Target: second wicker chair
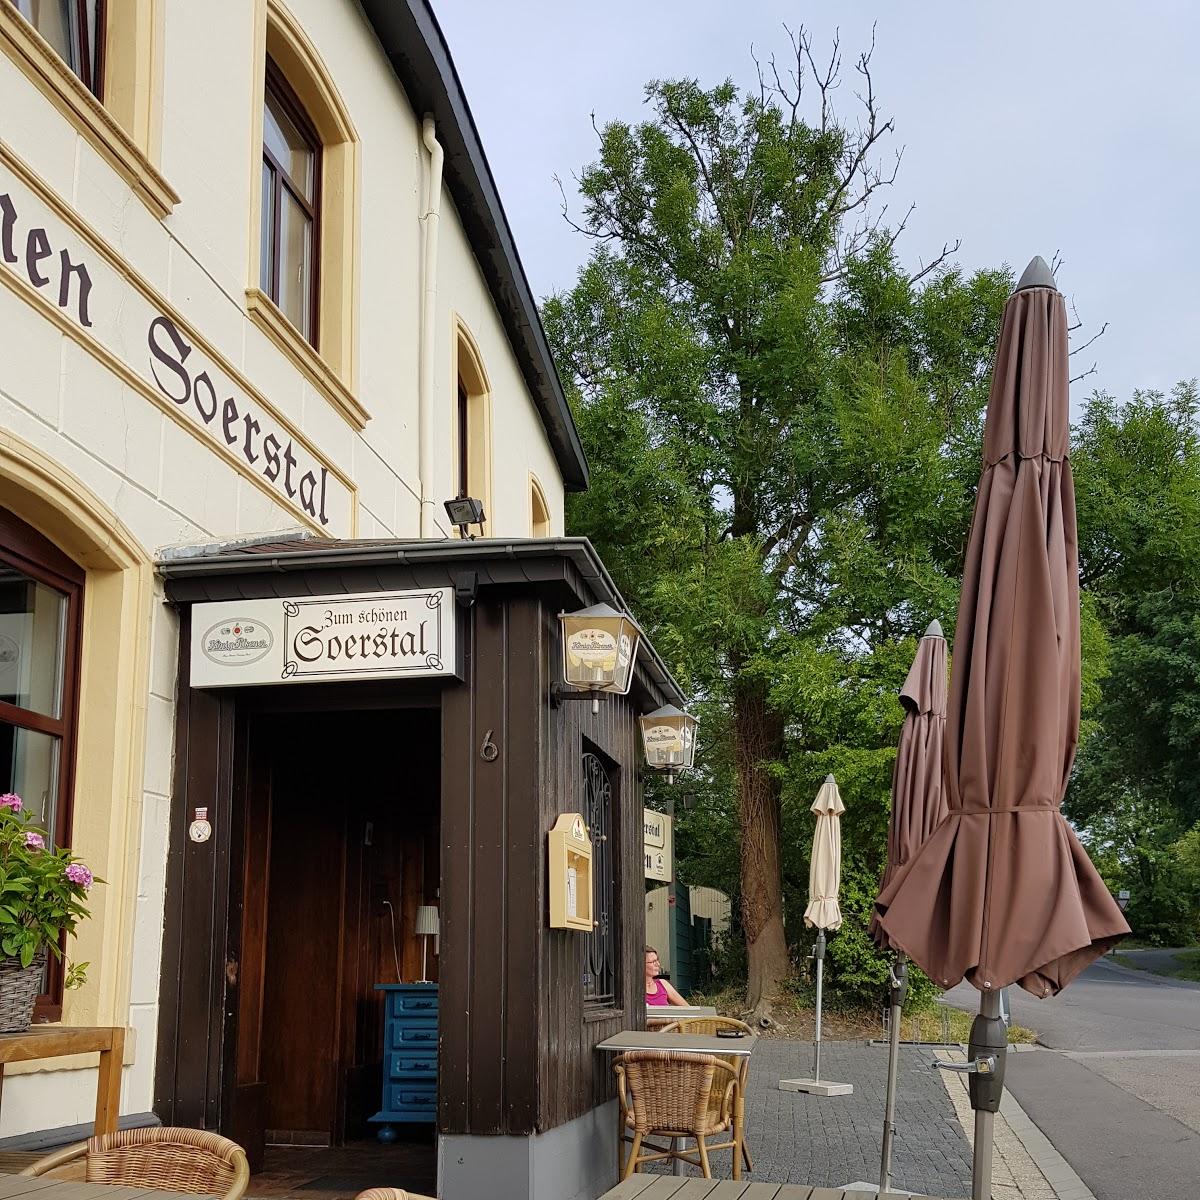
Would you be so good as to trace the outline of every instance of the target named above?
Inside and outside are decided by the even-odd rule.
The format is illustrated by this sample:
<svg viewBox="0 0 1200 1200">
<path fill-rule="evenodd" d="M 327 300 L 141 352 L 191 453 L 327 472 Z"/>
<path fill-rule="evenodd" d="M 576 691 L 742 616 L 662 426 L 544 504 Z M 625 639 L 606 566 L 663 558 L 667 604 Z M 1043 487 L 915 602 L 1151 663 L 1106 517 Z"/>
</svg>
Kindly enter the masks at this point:
<svg viewBox="0 0 1200 1200">
<path fill-rule="evenodd" d="M 752 1028 L 747 1024 L 735 1018 L 720 1016 L 686 1017 L 660 1028 L 660 1032 L 676 1032 L 712 1036 L 716 1035 L 719 1030 L 738 1030 L 747 1034 L 753 1034 Z M 738 1073 L 741 1095 L 746 1097 L 749 1078 L 749 1056 L 731 1056 L 726 1059 Z M 747 1171 L 753 1171 L 753 1163 L 749 1146 L 743 1135 L 742 1144 L 742 1155 Z"/>
<path fill-rule="evenodd" d="M 741 1102 L 737 1072 L 720 1058 L 710 1055 L 656 1051 L 632 1051 L 621 1056 L 614 1065 L 618 1081 L 621 1127 L 617 1141 L 621 1179 L 629 1178 L 643 1163 L 679 1159 L 699 1166 L 705 1178 L 712 1178 L 709 1155 L 713 1150 L 733 1150 L 733 1179 L 740 1179 L 741 1155 Z M 677 1149 L 673 1139 L 695 1140 L 695 1149 Z M 647 1136 L 671 1139 L 669 1144 L 646 1141 Z M 708 1138 L 723 1135 L 725 1140 L 709 1144 Z M 631 1144 L 627 1158 L 624 1154 L 624 1144 Z"/>
</svg>

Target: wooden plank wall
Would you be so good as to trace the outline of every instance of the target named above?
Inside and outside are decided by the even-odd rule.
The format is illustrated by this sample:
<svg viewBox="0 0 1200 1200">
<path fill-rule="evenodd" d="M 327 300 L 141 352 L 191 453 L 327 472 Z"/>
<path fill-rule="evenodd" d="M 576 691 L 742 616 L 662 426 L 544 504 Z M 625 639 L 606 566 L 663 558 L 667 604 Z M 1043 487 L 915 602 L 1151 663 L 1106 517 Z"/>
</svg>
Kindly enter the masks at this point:
<svg viewBox="0 0 1200 1200">
<path fill-rule="evenodd" d="M 439 1128 L 444 1133 L 513 1134 L 550 1129 L 583 1114 L 614 1094 L 609 1062 L 593 1046 L 611 1034 L 643 1023 L 642 956 L 644 918 L 639 730 L 636 707 L 627 699 L 605 700 L 594 717 L 585 701 L 550 707 L 547 690 L 558 672 L 558 608 L 532 595 L 498 597 L 486 592 L 471 610 L 466 647 L 466 684 L 446 690 L 443 703 L 442 920 Z M 583 998 L 584 941 L 579 933 L 548 929 L 546 836 L 561 812 L 582 810 L 584 739 L 609 760 L 615 793 L 614 834 L 620 845 L 617 904 L 620 935 L 617 1002 L 600 1010 L 587 1010 Z M 480 754 L 489 730 L 500 755 L 490 763 Z"/>
<path fill-rule="evenodd" d="M 220 1123 L 222 1082 L 230 1066 L 222 1034 L 226 1018 L 226 971 L 232 830 L 231 796 L 235 737 L 233 701 L 227 694 L 190 690 L 187 654 L 181 655 L 177 695 L 175 772 L 169 837 L 155 1088 L 155 1112 L 168 1125 L 216 1128 Z M 196 807 L 205 807 L 213 827 L 213 837 L 205 843 L 190 842 L 186 831 Z M 181 614 L 180 645 L 188 646 L 190 638 L 190 610 Z"/>
<path fill-rule="evenodd" d="M 541 977 L 542 1038 L 540 1043 L 538 1129 L 550 1129 L 579 1116 L 615 1095 L 609 1056 L 594 1051 L 595 1044 L 622 1029 L 644 1027 L 643 968 L 644 921 L 642 790 L 638 774 L 641 758 L 637 708 L 629 698 L 602 699 L 597 715 L 585 701 L 571 701 L 556 710 L 546 707 L 547 745 L 539 816 L 540 844 L 562 812 L 583 810 L 582 758 L 585 739 L 608 760 L 614 791 L 614 837 L 618 844 L 615 898 L 619 939 L 615 1005 L 599 1009 L 585 1006 L 583 996 L 584 941 L 580 933 L 549 929 L 544 861 L 540 870 L 542 930 L 538 972 Z M 540 616 L 542 663 L 547 683 L 559 675 L 557 611 L 543 606 Z"/>
<path fill-rule="evenodd" d="M 440 1132 L 485 1134 L 529 1132 L 535 1124 L 538 1021 L 536 962 L 541 926 L 538 879 L 541 850 L 537 820 L 540 743 L 537 694 L 540 687 L 535 600 L 502 597 L 489 590 L 474 604 L 463 627 L 465 683 L 443 693 L 439 1121 Z"/>
</svg>

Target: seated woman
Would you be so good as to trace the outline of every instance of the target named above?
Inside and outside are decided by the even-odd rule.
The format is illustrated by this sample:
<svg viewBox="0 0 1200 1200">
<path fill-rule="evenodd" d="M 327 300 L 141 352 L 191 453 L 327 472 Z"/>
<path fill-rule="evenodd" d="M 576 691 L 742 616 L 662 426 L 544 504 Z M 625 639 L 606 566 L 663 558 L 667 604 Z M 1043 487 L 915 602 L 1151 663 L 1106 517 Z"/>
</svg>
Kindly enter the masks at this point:
<svg viewBox="0 0 1200 1200">
<path fill-rule="evenodd" d="M 668 981 L 659 978 L 661 967 L 657 951 L 648 945 L 645 948 L 645 999 L 647 1006 L 687 1006 L 688 1003 Z"/>
</svg>

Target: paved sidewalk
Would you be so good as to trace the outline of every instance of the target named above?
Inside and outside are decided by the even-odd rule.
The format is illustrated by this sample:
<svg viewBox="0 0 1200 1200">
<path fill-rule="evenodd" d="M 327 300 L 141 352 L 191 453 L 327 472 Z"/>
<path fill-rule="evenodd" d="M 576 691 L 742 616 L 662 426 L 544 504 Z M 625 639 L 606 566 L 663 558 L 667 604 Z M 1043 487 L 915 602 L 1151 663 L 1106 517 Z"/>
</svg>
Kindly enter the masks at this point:
<svg viewBox="0 0 1200 1200">
<path fill-rule="evenodd" d="M 778 1080 L 812 1075 L 812 1044 L 761 1038 L 751 1060 L 751 1078 L 747 1099 L 747 1131 L 756 1167 L 749 1179 L 841 1188 L 854 1181 L 878 1181 L 886 1085 L 887 1048 L 859 1042 L 824 1043 L 822 1055 L 822 1078 L 855 1085 L 852 1096 L 823 1098 L 778 1090 Z M 930 1048 L 901 1047 L 896 1138 L 893 1154 L 892 1187 L 936 1197 L 969 1196 L 971 1150 L 944 1085 L 929 1064 L 936 1055 Z"/>
<path fill-rule="evenodd" d="M 858 1182 L 878 1184 L 886 1083 L 887 1047 L 860 1042 L 825 1042 L 822 1059 L 822 1079 L 854 1084 L 852 1096 L 821 1098 L 778 1090 L 778 1080 L 812 1075 L 811 1043 L 762 1038 L 753 1053 L 746 1109 L 747 1137 L 755 1163 L 746 1180 L 839 1188 Z M 970 1195 L 972 1114 L 964 1076 L 932 1069 L 934 1058 L 965 1059 L 960 1048 L 901 1046 L 896 1135 L 893 1157 L 892 1188 L 935 1197 L 964 1198 Z M 993 1200 L 1095 1200 L 1071 1169 L 1007 1092 L 995 1125 Z M 726 1154 L 715 1161 L 715 1174 L 727 1178 L 729 1166 Z"/>
</svg>

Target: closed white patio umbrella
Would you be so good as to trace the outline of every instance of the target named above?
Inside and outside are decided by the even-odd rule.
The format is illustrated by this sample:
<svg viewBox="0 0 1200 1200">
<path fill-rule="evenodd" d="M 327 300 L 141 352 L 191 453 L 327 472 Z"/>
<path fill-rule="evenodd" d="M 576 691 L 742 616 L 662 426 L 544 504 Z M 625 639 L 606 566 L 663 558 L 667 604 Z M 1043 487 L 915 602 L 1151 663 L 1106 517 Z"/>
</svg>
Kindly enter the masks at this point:
<svg viewBox="0 0 1200 1200">
<path fill-rule="evenodd" d="M 845 810 L 835 778 L 831 773 L 826 777 L 810 810 L 817 816 L 810 862 L 809 901 L 803 917 L 807 926 L 817 928 L 818 934 L 813 954 L 816 964 L 816 995 L 814 1049 L 814 1073 L 811 1079 L 780 1080 L 780 1087 L 785 1090 L 800 1091 L 822 1096 L 850 1094 L 853 1085 L 823 1082 L 820 1077 L 823 982 L 823 967 L 826 945 L 826 931 L 840 928 L 842 918 L 838 900 L 841 866 L 841 845 L 840 816 Z"/>
</svg>

